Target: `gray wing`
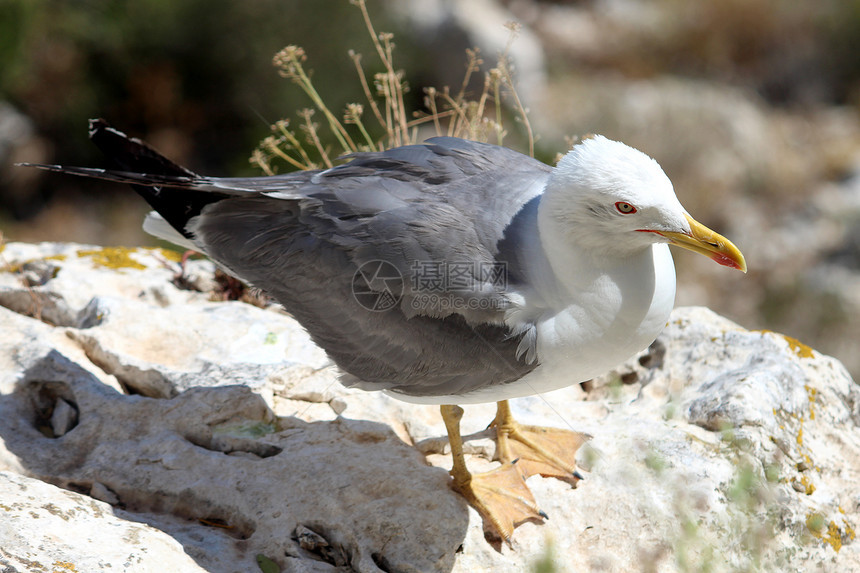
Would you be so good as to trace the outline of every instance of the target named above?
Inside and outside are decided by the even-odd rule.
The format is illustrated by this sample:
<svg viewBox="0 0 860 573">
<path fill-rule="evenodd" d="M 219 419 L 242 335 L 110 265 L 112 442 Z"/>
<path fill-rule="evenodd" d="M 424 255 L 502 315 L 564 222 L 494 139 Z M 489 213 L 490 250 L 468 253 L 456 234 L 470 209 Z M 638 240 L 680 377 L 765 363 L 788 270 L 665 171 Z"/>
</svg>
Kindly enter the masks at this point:
<svg viewBox="0 0 860 573">
<path fill-rule="evenodd" d="M 503 323 L 505 309 L 510 305 L 507 293 L 517 285 L 506 284 L 506 279 L 519 276 L 515 268 L 500 277 L 498 269 L 519 264 L 514 256 L 501 260 L 499 246 L 516 215 L 541 193 L 550 169 L 538 161 L 505 148 L 450 138 L 434 138 L 423 145 L 403 147 L 381 153 L 355 154 L 349 163 L 324 171 L 269 178 L 208 180 L 216 187 L 257 191 L 229 196 L 205 206 L 187 227 L 207 254 L 241 278 L 270 293 L 286 307 L 355 382 L 365 388 L 385 388 L 413 395 L 459 394 L 491 384 L 515 381 L 536 366 L 516 358 L 522 333 L 513 334 Z M 431 282 L 445 266 L 450 276 Z"/>
<path fill-rule="evenodd" d="M 98 119 L 90 121 L 90 137 L 117 169 L 103 169 L 42 165 L 42 169 L 127 183 L 161 215 L 147 227 L 185 244 L 192 243 L 229 271 L 278 298 L 347 374 L 347 382 L 419 396 L 454 395 L 517 380 L 533 368 L 534 328 L 518 323 L 514 331 L 503 322 L 511 291 L 528 287 L 528 271 L 540 257 L 539 240 L 535 237 L 537 204 L 551 168 L 530 158 L 504 148 L 450 138 L 436 138 L 423 145 L 402 147 L 384 152 L 355 154 L 349 163 L 325 171 L 293 173 L 274 177 L 240 178 L 203 177 L 176 164 L 140 140 L 133 139 Z M 440 267 L 447 267 L 438 284 Z M 502 265 L 504 277 L 495 272 Z"/>
<path fill-rule="evenodd" d="M 379 261 L 402 278 L 399 307 L 406 316 L 423 315 L 438 317 L 461 313 L 469 324 L 503 323 L 504 311 L 509 307 L 507 278 L 517 276 L 515 256 L 499 260 L 499 245 L 515 216 L 524 205 L 541 193 L 550 168 L 542 163 L 506 148 L 451 138 L 433 138 L 424 145 L 407 146 L 380 153 L 354 153 L 349 163 L 321 172 L 296 173 L 278 178 L 212 179 L 209 187 L 222 190 L 253 189 L 258 192 L 257 214 L 265 217 L 267 209 L 283 209 L 285 201 L 314 238 L 346 253 L 356 269 Z M 213 248 L 203 232 L 207 218 L 234 212 L 236 200 L 210 206 L 199 219 L 188 225 L 208 252 Z M 367 277 L 373 290 L 384 292 L 392 287 L 386 277 Z M 238 228 L 227 247 L 247 242 Z M 258 232 L 263 227 L 244 228 L 245 234 Z"/>
</svg>

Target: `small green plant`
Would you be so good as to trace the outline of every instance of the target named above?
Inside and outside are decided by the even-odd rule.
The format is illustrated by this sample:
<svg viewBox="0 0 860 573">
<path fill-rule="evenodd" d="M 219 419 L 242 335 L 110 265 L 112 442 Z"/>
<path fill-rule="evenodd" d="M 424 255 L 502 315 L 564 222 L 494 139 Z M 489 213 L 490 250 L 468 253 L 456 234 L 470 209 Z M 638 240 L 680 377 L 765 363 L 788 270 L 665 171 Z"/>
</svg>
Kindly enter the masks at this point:
<svg viewBox="0 0 860 573">
<path fill-rule="evenodd" d="M 508 51 L 520 28 L 516 23 L 508 23 L 510 34 L 506 49 L 498 58 L 497 65 L 484 73 L 483 89 L 476 98 L 469 98 L 468 87 L 474 75 L 481 72 L 483 62 L 477 49 L 467 50 L 466 73 L 459 89 L 455 94 L 447 87 L 440 90 L 430 86 L 424 89 L 424 109 L 410 112 L 406 108 L 404 96 L 410 89 L 403 70 L 396 69 L 394 58 L 395 46 L 392 33 L 376 33 L 364 0 L 349 0 L 359 9 L 383 69 L 368 79 L 360 53 L 350 50 L 349 54 L 353 62 L 367 103 L 349 103 L 340 117 L 334 113 L 314 86 L 311 75 L 304 66 L 308 56 L 300 46 L 288 45 L 274 56 L 273 62 L 282 76 L 297 84 L 308 97 L 313 106 L 298 111 L 298 129 L 287 119 L 281 119 L 272 126 L 272 135 L 265 138 L 253 152 L 250 161 L 269 175 L 276 174 L 280 162 L 291 168 L 304 170 L 332 167 L 338 156 L 359 151 L 377 151 L 417 142 L 420 126 L 431 125 L 437 135 L 445 135 L 502 144 L 507 132 L 504 126 L 505 101 L 509 99 L 527 138 L 528 153 L 533 156 L 535 140 L 526 110 L 516 91 Z M 322 122 L 315 121 L 318 112 L 323 118 Z"/>
<path fill-rule="evenodd" d="M 545 542 L 543 551 L 536 561 L 533 562 L 531 568 L 531 573 L 560 573 L 560 569 L 556 561 L 555 548 L 555 543 L 551 536 L 547 535 Z"/>
</svg>

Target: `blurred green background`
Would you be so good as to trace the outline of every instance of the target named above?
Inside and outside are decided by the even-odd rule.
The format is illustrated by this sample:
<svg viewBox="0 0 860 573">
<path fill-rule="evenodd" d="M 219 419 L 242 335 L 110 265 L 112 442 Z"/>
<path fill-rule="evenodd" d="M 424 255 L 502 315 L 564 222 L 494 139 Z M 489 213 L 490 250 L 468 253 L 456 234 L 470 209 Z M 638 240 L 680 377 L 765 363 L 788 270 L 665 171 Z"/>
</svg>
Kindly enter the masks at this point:
<svg viewBox="0 0 860 573">
<path fill-rule="evenodd" d="M 538 136 L 538 156 L 547 161 L 566 149 L 565 136 L 598 132 L 626 142 L 655 157 L 668 172 L 683 203 L 696 218 L 735 239 L 747 257 L 751 271 L 745 277 L 684 253 L 676 254 L 680 275 L 678 304 L 705 304 L 748 327 L 780 330 L 843 360 L 856 376 L 860 371 L 860 144 L 860 0 L 619 0 L 565 1 L 509 0 L 452 1 L 368 0 L 376 30 L 395 32 L 397 65 L 406 71 L 411 109 L 420 109 L 423 86 L 458 85 L 465 67 L 465 47 L 480 45 L 489 63 L 507 35 L 500 22 L 517 19 L 524 27 L 513 56 Z M 256 0 L 248 3 L 217 0 L 0 0 L 0 227 L 6 240 L 53 241 L 132 245 L 154 243 L 139 230 L 145 204 L 125 188 L 11 167 L 16 160 L 99 166 L 103 160 L 87 139 L 87 118 L 102 117 L 196 171 L 216 175 L 257 174 L 247 158 L 274 121 L 310 104 L 296 86 L 278 75 L 270 60 L 287 43 L 305 47 L 315 83 L 333 111 L 364 98 L 347 50 L 360 51 L 370 72 L 381 70 L 357 8 L 347 0 Z M 508 145 L 522 145 L 515 124 Z"/>
<path fill-rule="evenodd" d="M 270 123 L 309 104 L 294 86 L 278 76 L 271 63 L 273 54 L 289 42 L 305 46 L 312 55 L 309 64 L 324 71 L 314 78 L 337 110 L 360 95 L 360 87 L 344 80 L 356 76 L 346 52 L 356 39 L 364 49 L 371 46 L 357 9 L 345 0 L 232 2 L 221 0 L 61 1 L 43 0 L 0 0 L 0 98 L 31 119 L 42 148 L 24 151 L 42 160 L 84 165 L 102 165 L 100 154 L 87 140 L 87 118 L 103 117 L 127 133 L 143 136 L 167 154 L 201 172 L 238 175 L 259 173 L 247 162 L 251 151 L 268 132 Z M 113 187 L 62 178 L 40 178 L 26 189 L 9 189 L 16 172 L 2 174 L 3 194 L 0 217 L 8 239 L 138 242 L 144 239 L 135 228 L 129 235 L 125 218 L 114 222 L 110 206 L 115 200 L 125 205 L 129 198 Z M 376 6 L 371 7 L 380 23 L 386 22 Z M 63 207 L 53 216 L 54 202 Z"/>
</svg>

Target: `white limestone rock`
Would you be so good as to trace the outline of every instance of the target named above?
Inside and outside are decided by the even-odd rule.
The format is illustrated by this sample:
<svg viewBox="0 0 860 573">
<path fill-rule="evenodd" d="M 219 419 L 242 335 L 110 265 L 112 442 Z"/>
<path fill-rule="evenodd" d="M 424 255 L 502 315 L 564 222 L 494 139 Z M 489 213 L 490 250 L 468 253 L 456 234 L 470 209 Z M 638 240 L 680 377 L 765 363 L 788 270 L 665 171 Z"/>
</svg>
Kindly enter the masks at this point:
<svg viewBox="0 0 860 573">
<path fill-rule="evenodd" d="M 165 571 L 198 572 L 206 571 L 184 552 L 183 546 L 171 536 L 138 520 L 133 516 L 89 497 L 11 472 L 0 472 L 0 571 L 67 571 L 92 572 L 109 570 L 139 573 L 161 573 Z"/>
<path fill-rule="evenodd" d="M 548 394 L 511 403 L 521 422 L 575 428 L 594 437 L 577 455 L 586 478 L 575 490 L 556 480 L 531 477 L 528 484 L 550 521 L 518 527 L 511 548 L 487 544 L 478 515 L 447 487 L 450 456 L 444 454 L 445 432 L 436 407 L 405 404 L 379 394 L 346 389 L 337 383 L 335 370 L 290 317 L 274 308 L 264 310 L 238 302 L 212 303 L 205 293 L 182 290 L 174 284 L 175 270 L 159 251 L 139 250 L 125 254 L 144 268 L 108 263 L 88 246 L 10 244 L 2 254 L 10 268 L 0 276 L 0 386 L 0 467 L 111 503 L 115 518 L 148 524 L 170 535 L 203 570 L 214 571 L 259 571 L 258 554 L 283 571 L 531 571 L 538 560 L 553 559 L 560 571 L 711 570 L 821 571 L 860 570 L 860 546 L 855 539 L 860 498 L 860 390 L 839 363 L 779 334 L 747 331 L 703 308 L 679 308 L 653 347 L 602 378 Z M 494 413 L 493 405 L 468 406 L 463 423 L 472 469 L 492 468 L 493 443 L 484 429 Z M 62 553 L 63 541 L 46 538 L 40 564 Z M 66 322 L 35 320 L 36 301 Z M 106 550 L 100 561 L 122 571 L 125 563 Z M 4 551 L 28 546 L 0 539 Z M 7 517 L 0 513 L 0 531 L 8 531 Z M 0 504 L 7 496 L 0 481 Z"/>
</svg>

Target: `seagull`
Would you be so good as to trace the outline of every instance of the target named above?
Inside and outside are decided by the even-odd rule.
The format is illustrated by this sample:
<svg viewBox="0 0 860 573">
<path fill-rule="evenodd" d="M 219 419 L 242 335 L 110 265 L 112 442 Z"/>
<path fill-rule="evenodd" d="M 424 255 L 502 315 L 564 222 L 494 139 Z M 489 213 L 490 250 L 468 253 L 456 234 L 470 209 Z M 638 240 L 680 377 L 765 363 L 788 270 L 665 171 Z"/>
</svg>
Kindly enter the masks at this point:
<svg viewBox="0 0 860 573">
<path fill-rule="evenodd" d="M 130 184 L 152 207 L 143 228 L 155 236 L 203 253 L 229 273 L 271 295 L 290 312 L 339 367 L 342 383 L 410 402 L 439 405 L 453 453 L 452 486 L 482 515 L 487 531 L 509 543 L 516 525 L 546 519 L 524 481 L 532 474 L 554 477 L 575 485 L 582 476 L 576 469 L 575 452 L 590 436 L 570 430 L 521 425 L 512 417 L 508 399 L 556 390 L 598 376 L 649 346 L 665 326 L 674 304 L 676 277 L 669 245 L 675 245 L 709 257 L 719 264 L 746 272 L 745 259 L 734 243 L 694 220 L 677 199 L 672 183 L 654 159 L 624 144 L 596 135 L 573 146 L 555 167 L 501 146 L 447 137 L 381 151 L 353 153 L 334 168 L 248 178 L 206 177 L 177 165 L 140 140 L 126 136 L 103 120 L 90 120 L 90 137 L 117 169 L 32 165 L 39 168 Z M 460 426 L 464 404 L 498 402 L 495 420 L 499 468 L 473 475 L 465 464 Z"/>
</svg>

